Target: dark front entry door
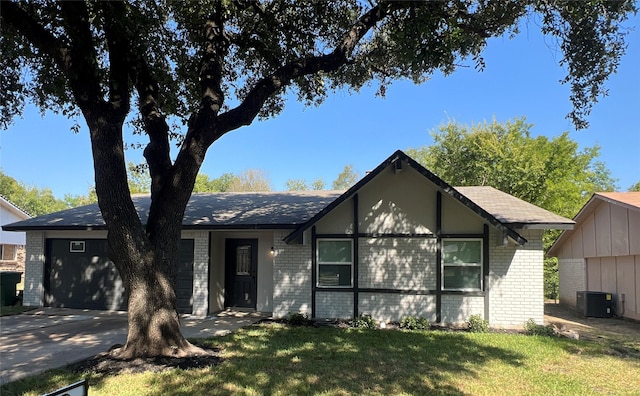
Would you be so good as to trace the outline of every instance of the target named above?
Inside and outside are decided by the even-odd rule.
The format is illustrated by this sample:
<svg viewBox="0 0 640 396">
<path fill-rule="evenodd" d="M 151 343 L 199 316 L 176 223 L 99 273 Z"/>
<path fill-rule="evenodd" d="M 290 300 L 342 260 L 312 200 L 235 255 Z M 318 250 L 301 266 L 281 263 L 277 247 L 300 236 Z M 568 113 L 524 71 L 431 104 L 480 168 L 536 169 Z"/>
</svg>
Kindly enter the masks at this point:
<svg viewBox="0 0 640 396">
<path fill-rule="evenodd" d="M 257 239 L 227 239 L 225 245 L 226 257 L 225 280 L 225 307 L 256 308 L 256 304 L 257 286 L 256 282 L 257 274 L 257 251 L 258 243 Z"/>
</svg>

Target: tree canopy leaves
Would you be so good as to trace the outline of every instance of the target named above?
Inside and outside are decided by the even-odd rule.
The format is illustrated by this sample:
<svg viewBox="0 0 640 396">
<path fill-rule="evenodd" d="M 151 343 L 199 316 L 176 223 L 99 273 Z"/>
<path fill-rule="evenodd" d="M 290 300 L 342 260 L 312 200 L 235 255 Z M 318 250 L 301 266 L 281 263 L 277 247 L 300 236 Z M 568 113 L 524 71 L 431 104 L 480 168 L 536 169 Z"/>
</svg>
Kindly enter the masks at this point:
<svg viewBox="0 0 640 396">
<path fill-rule="evenodd" d="M 528 124 L 524 118 L 518 118 L 500 124 L 497 120 L 469 126 L 450 121 L 431 133 L 435 142 L 432 146 L 408 150 L 408 154 L 449 183 L 455 186 L 488 185 L 561 215 L 572 218 L 593 192 L 614 190 L 616 181 L 602 163 L 597 161 L 599 146 L 590 147 L 580 150 L 577 143 L 565 132 L 551 139 L 544 136 L 531 137 L 532 124 Z"/>
</svg>

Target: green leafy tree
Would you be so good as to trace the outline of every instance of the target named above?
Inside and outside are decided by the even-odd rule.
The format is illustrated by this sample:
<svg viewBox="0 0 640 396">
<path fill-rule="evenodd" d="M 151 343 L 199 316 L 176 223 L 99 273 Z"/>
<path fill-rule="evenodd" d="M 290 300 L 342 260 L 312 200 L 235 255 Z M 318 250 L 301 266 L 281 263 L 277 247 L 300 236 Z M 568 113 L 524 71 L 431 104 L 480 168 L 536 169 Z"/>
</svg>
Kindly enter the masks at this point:
<svg viewBox="0 0 640 396">
<path fill-rule="evenodd" d="M 108 230 L 110 256 L 123 280 L 128 296 L 129 330 L 126 345 L 118 352 L 121 357 L 164 355 L 179 356 L 204 352 L 187 342 L 180 332 L 174 284 L 182 217 L 208 148 L 225 134 L 251 124 L 257 118 L 273 117 L 283 111 L 285 94 L 296 93 L 300 101 L 310 105 L 320 104 L 330 92 L 343 89 L 354 91 L 377 80 L 381 95 L 392 81 L 406 78 L 421 84 L 436 72 L 450 74 L 467 59 L 483 68 L 482 54 L 489 38 L 517 32 L 520 21 L 539 14 L 541 30 L 554 38 L 563 54 L 560 63 L 568 72 L 565 82 L 571 86 L 572 119 L 577 127 L 585 127 L 589 109 L 605 91 L 604 82 L 615 70 L 626 46 L 620 25 L 635 8 L 633 1 L 602 1 L 580 2 L 525 0 L 511 3 L 502 0 L 433 2 L 339 0 L 323 2 L 275 0 L 232 0 L 104 2 L 84 1 L 66 2 L 36 1 L 0 1 L 0 80 L 4 82 L 0 95 L 0 123 L 6 126 L 22 112 L 25 101 L 75 118 L 82 117 L 90 133 L 98 203 Z M 144 155 L 151 177 L 151 204 L 146 225 L 141 223 L 131 199 L 125 160 L 123 126 L 131 118 L 145 142 Z M 172 139 L 181 146 L 173 159 L 171 155 Z"/>
<path fill-rule="evenodd" d="M 350 164 L 345 166 L 343 170 L 332 183 L 332 188 L 335 190 L 345 190 L 349 188 L 355 184 L 360 178 L 358 174 L 354 169 L 353 165 Z"/>
<path fill-rule="evenodd" d="M 636 183 L 629 187 L 628 191 L 631 192 L 640 192 L 640 181 L 636 182 Z"/>
<path fill-rule="evenodd" d="M 602 162 L 597 161 L 600 147 L 596 146 L 580 150 L 578 145 L 566 132 L 550 139 L 544 136 L 532 137 L 530 131 L 533 125 L 526 123 L 525 118 L 517 118 L 512 121 L 484 123 L 468 126 L 452 121 L 442 125 L 432 133 L 434 144 L 428 147 L 407 150 L 410 155 L 452 185 L 464 186 L 481 185 L 491 186 L 551 211 L 572 218 L 594 191 L 614 191 L 616 181 Z"/>
<path fill-rule="evenodd" d="M 70 194 L 65 194 L 64 199 L 65 204 L 70 208 L 93 204 L 97 203 L 97 196 L 94 187 L 90 187 L 88 191 L 87 195 L 79 195 L 75 196 Z"/>
<path fill-rule="evenodd" d="M 311 184 L 311 189 L 314 190 L 318 191 L 320 190 L 324 190 L 325 188 L 326 183 L 325 182 L 322 178 L 316 178 L 318 179 L 314 179 Z"/>
<path fill-rule="evenodd" d="M 49 188 L 41 188 L 28 186 L 7 175 L 0 171 L 0 194 L 15 205 L 31 215 L 36 216 L 67 209 L 66 203 L 62 200 L 57 199 Z"/>
<path fill-rule="evenodd" d="M 132 162 L 127 162 L 127 177 L 129 189 L 131 194 L 142 194 L 149 193 L 151 184 L 151 178 L 148 169 L 143 165 L 137 165 Z"/>
<path fill-rule="evenodd" d="M 288 191 L 304 191 L 308 190 L 307 182 L 303 179 L 288 179 L 286 182 L 286 186 Z"/>
<path fill-rule="evenodd" d="M 313 180 L 309 186 L 306 180 L 302 179 L 290 179 L 286 181 L 287 191 L 305 191 L 310 189 L 313 190 L 323 190 L 325 187 L 325 183 L 322 178 L 318 178 Z"/>
<path fill-rule="evenodd" d="M 193 192 L 224 192 L 229 191 L 233 182 L 236 177 L 233 173 L 226 173 L 217 178 L 211 179 L 205 174 L 201 173 L 197 175 L 194 187 Z"/>
<path fill-rule="evenodd" d="M 239 175 L 235 176 L 230 185 L 228 191 L 233 192 L 266 192 L 271 191 L 271 182 L 266 172 L 258 169 L 249 169 L 244 171 Z"/>
<path fill-rule="evenodd" d="M 410 155 L 450 184 L 461 186 L 488 185 L 571 219 L 595 191 L 614 191 L 616 182 L 604 164 L 598 161 L 599 147 L 595 146 L 579 150 L 578 144 L 565 133 L 551 139 L 543 136 L 532 137 L 530 133 L 531 126 L 523 117 L 502 123 L 496 121 L 468 126 L 451 121 L 442 125 L 432 133 L 434 142 L 433 146 L 407 150 Z M 557 259 L 548 259 L 545 263 L 545 296 L 555 298 L 558 286 Z M 549 248 L 560 232 L 550 230 L 544 234 L 544 249 Z"/>
</svg>

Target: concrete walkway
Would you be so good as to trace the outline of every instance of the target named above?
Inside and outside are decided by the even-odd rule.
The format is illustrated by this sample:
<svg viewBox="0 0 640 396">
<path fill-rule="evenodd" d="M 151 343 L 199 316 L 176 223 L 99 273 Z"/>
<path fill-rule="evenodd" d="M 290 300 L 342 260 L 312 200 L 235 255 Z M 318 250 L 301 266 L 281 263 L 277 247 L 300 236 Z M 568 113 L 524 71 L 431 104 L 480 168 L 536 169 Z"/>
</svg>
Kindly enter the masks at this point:
<svg viewBox="0 0 640 396">
<path fill-rule="evenodd" d="M 85 359 L 108 350 L 112 345 L 125 343 L 127 331 L 127 312 L 114 312 L 53 308 L 43 308 L 18 315 L 0 317 L 0 385 L 53 368 L 59 367 Z M 267 317 L 258 313 L 226 311 L 215 316 L 204 318 L 194 318 L 187 315 L 182 317 L 182 331 L 186 338 L 201 338 L 224 335 Z"/>
</svg>

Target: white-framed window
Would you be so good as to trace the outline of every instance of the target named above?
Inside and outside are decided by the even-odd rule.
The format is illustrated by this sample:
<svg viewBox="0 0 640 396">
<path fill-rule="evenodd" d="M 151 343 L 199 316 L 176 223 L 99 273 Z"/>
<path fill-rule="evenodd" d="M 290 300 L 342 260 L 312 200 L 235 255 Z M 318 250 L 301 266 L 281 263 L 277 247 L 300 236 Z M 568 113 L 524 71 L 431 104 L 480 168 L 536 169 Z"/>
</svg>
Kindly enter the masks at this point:
<svg viewBox="0 0 640 396">
<path fill-rule="evenodd" d="M 442 244 L 442 289 L 447 290 L 470 291 L 481 291 L 483 279 L 483 243 L 482 239 L 471 238 L 469 239 L 443 239 Z"/>
<path fill-rule="evenodd" d="M 353 241 L 350 239 L 317 239 L 317 287 L 353 287 Z"/>
<path fill-rule="evenodd" d="M 17 249 L 16 245 L 1 244 L 0 247 L 0 261 L 16 261 L 17 259 Z"/>
</svg>

